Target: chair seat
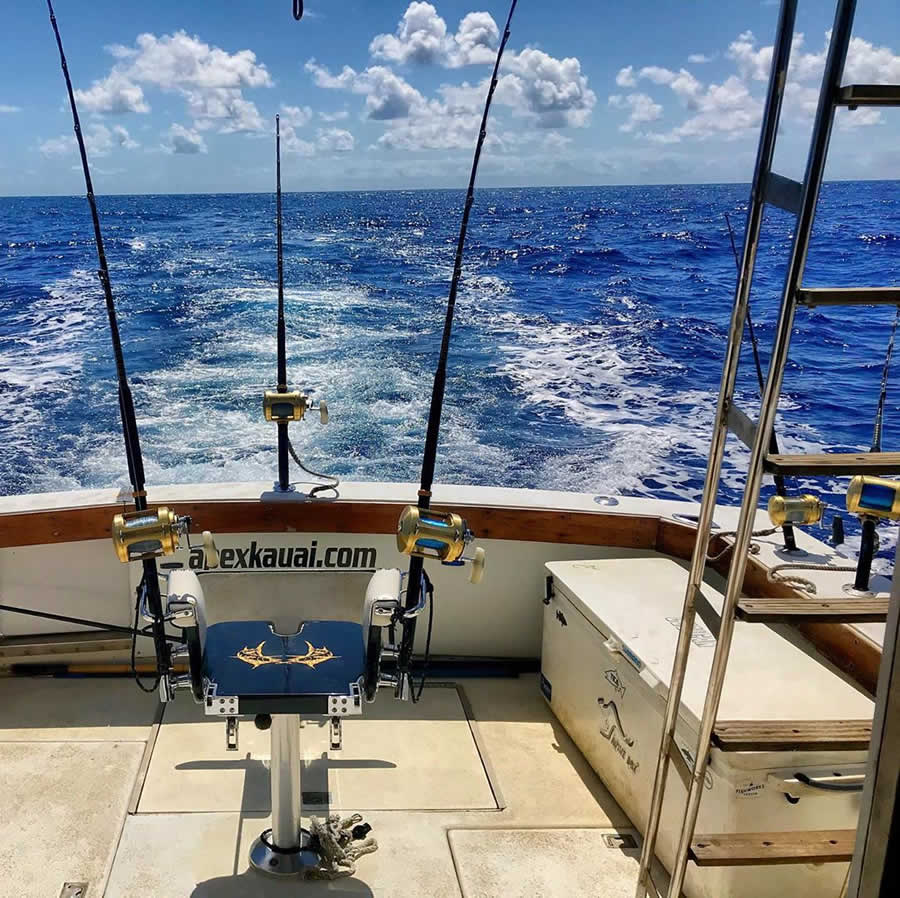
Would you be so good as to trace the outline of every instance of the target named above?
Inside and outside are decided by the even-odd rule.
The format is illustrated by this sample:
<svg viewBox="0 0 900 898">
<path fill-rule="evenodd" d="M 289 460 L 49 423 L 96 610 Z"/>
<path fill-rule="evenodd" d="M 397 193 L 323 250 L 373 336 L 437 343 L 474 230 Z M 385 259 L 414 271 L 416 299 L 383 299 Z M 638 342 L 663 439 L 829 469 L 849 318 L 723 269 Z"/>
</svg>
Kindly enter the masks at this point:
<svg viewBox="0 0 900 898">
<path fill-rule="evenodd" d="M 345 621 L 305 621 L 296 634 L 276 635 L 269 621 L 229 621 L 208 626 L 203 661 L 204 675 L 215 685 L 217 696 L 236 696 L 239 701 L 239 714 L 278 713 L 326 714 L 329 696 L 354 696 L 352 688 L 365 674 L 365 650 L 361 624 Z"/>
</svg>

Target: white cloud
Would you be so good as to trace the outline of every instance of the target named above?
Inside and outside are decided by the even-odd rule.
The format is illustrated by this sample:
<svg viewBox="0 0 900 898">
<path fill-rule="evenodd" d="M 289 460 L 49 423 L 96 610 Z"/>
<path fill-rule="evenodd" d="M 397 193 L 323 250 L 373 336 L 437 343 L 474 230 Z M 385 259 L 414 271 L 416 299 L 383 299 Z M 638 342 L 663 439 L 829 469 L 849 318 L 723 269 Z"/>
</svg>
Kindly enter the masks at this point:
<svg viewBox="0 0 900 898">
<path fill-rule="evenodd" d="M 248 48 L 232 54 L 183 31 L 158 36 L 148 33 L 140 34 L 132 47 L 117 44 L 106 48 L 117 60 L 107 77 L 94 81 L 89 89 L 76 91 L 77 100 L 94 114 L 146 113 L 151 109 L 144 96 L 144 87 L 151 87 L 180 94 L 185 99 L 187 112 L 193 120 L 193 130 L 218 129 L 220 133 L 258 132 L 264 129 L 264 123 L 255 104 L 243 96 L 243 89 L 272 86 L 268 70 Z"/>
<path fill-rule="evenodd" d="M 113 148 L 118 146 L 127 149 L 135 149 L 139 144 L 132 139 L 127 129 L 121 126 L 115 126 L 111 129 L 100 123 L 93 123 L 83 131 L 86 149 L 90 155 L 100 157 L 108 155 Z M 40 143 L 39 150 L 44 156 L 60 156 L 74 154 L 77 149 L 77 143 L 73 134 L 49 139 Z"/>
<path fill-rule="evenodd" d="M 608 99 L 609 106 L 622 109 L 628 109 L 630 113 L 627 121 L 619 127 L 620 131 L 627 133 L 635 131 L 637 125 L 654 121 L 660 118 L 663 108 L 660 104 L 655 103 L 649 95 L 642 93 L 633 93 L 626 96 L 618 95 L 611 95 Z"/>
<path fill-rule="evenodd" d="M 253 132 L 264 130 L 264 123 L 254 102 L 245 99 L 239 89 L 229 88 L 208 88 L 210 89 L 184 91 L 188 113 L 194 120 L 194 127 L 200 130 L 206 130 L 218 124 L 220 133 Z"/>
<path fill-rule="evenodd" d="M 191 154 L 206 153 L 208 149 L 203 137 L 196 129 L 189 129 L 175 122 L 169 129 L 166 135 L 166 141 L 161 145 L 164 151 L 174 154 Z"/>
<path fill-rule="evenodd" d="M 316 146 L 320 151 L 327 152 L 348 152 L 353 150 L 355 145 L 355 140 L 352 134 L 348 131 L 344 129 L 334 128 L 319 129 L 317 133 Z"/>
<path fill-rule="evenodd" d="M 318 114 L 320 119 L 326 122 L 334 122 L 346 120 L 349 116 L 348 110 L 342 109 L 330 114 L 320 110 Z"/>
<path fill-rule="evenodd" d="M 95 80 L 89 90 L 74 90 L 78 104 L 94 113 L 123 114 L 130 112 L 139 113 L 149 113 L 150 107 L 144 99 L 143 89 L 122 72 L 114 68 L 106 78 Z"/>
<path fill-rule="evenodd" d="M 4 104 L 0 104 L 0 114 L 8 113 L 9 114 L 20 112 L 22 111 L 20 107 L 14 105 Z"/>
<path fill-rule="evenodd" d="M 421 93 L 386 66 L 372 66 L 359 73 L 345 65 L 340 74 L 334 75 L 326 68 L 317 64 L 314 59 L 310 59 L 305 65 L 306 70 L 311 73 L 317 86 L 330 89 L 345 89 L 365 96 L 366 117 L 375 120 L 392 120 L 408 117 L 412 108 L 426 104 Z"/>
<path fill-rule="evenodd" d="M 289 124 L 282 129 L 282 145 L 285 152 L 310 157 L 320 153 L 343 153 L 352 151 L 355 147 L 355 139 L 351 132 L 340 128 L 317 129 L 315 140 L 306 140 L 297 136 L 294 126 Z"/>
<path fill-rule="evenodd" d="M 270 86 L 272 82 L 266 67 L 256 61 L 256 55 L 250 50 L 242 50 L 232 54 L 204 42 L 181 30 L 173 34 L 157 37 L 153 34 L 145 33 L 138 36 L 134 48 L 115 44 L 108 49 L 125 67 L 125 72 L 135 81 L 153 84 L 165 89 L 198 88 L 230 88 Z"/>
<path fill-rule="evenodd" d="M 588 79 L 581 71 L 580 61 L 573 57 L 558 59 L 536 49 L 528 48 L 518 53 L 511 53 L 504 62 L 503 69 L 511 73 L 503 75 L 497 87 L 497 100 L 534 117 L 540 128 L 582 127 L 588 124 L 592 110 L 596 103 L 596 95 L 588 86 Z"/>
<path fill-rule="evenodd" d="M 688 138 L 705 139 L 715 136 L 733 140 L 760 126 L 765 85 L 768 81 L 772 64 L 773 46 L 758 46 L 753 32 L 745 31 L 729 44 L 725 56 L 734 63 L 737 73 L 729 76 L 721 83 L 703 83 L 685 68 L 676 71 L 656 65 L 645 66 L 636 71 L 633 65 L 620 70 L 615 81 L 621 86 L 633 86 L 643 80 L 671 89 L 689 114 L 680 124 L 665 132 L 650 132 L 636 128 L 642 115 L 660 116 L 653 106 L 658 105 L 647 94 L 610 97 L 610 106 L 629 111 L 629 118 L 619 129 L 657 143 L 671 144 Z M 831 34 L 826 32 L 822 47 L 813 51 L 805 50 L 805 36 L 800 32 L 793 34 L 791 59 L 785 91 L 781 123 L 786 127 L 811 121 L 817 108 L 819 89 Z M 854 37 L 850 42 L 843 81 L 851 83 L 897 83 L 900 78 L 900 57 L 888 48 Z M 876 109 L 861 109 L 854 113 L 838 115 L 838 124 L 843 130 L 881 124 L 882 113 Z M 695 54 L 690 61 L 699 62 L 701 54 Z M 631 101 L 631 96 L 647 98 Z"/>
<path fill-rule="evenodd" d="M 710 62 L 715 58 L 713 55 L 708 55 L 701 53 L 693 53 L 688 56 L 688 62 L 695 64 L 702 64 Z"/>
<path fill-rule="evenodd" d="M 394 34 L 379 34 L 370 42 L 369 51 L 374 58 L 401 63 L 436 64 L 450 69 L 472 64 L 489 64 L 494 61 L 500 28 L 488 12 L 470 12 L 462 19 L 455 34 L 449 34 L 446 23 L 431 3 L 412 1 L 403 15 Z"/>
<path fill-rule="evenodd" d="M 308 123 L 311 119 L 313 114 L 312 109 L 308 106 L 301 107 L 286 105 L 283 104 L 280 109 L 280 115 L 282 123 L 294 127 L 301 127 Z"/>
<path fill-rule="evenodd" d="M 111 130 L 113 137 L 118 145 L 126 149 L 134 149 L 139 146 L 138 142 L 133 139 L 126 128 L 120 125 L 114 125 Z"/>
</svg>

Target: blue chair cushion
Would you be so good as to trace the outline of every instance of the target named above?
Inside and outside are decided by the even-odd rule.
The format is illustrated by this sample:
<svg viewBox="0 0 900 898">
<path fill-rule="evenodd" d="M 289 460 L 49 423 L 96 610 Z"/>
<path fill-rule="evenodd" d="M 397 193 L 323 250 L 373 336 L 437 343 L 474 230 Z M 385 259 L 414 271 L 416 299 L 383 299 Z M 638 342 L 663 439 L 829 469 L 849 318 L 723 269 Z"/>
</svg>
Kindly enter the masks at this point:
<svg viewBox="0 0 900 898">
<path fill-rule="evenodd" d="M 351 684 L 356 684 L 365 673 L 365 650 L 361 624 L 344 621 L 305 621 L 297 633 L 289 636 L 275 635 L 269 621 L 231 621 L 214 624 L 207 629 L 203 662 L 204 675 L 217 686 L 217 696 L 238 696 L 240 714 L 278 713 L 327 714 L 327 696 L 352 696 Z"/>
</svg>

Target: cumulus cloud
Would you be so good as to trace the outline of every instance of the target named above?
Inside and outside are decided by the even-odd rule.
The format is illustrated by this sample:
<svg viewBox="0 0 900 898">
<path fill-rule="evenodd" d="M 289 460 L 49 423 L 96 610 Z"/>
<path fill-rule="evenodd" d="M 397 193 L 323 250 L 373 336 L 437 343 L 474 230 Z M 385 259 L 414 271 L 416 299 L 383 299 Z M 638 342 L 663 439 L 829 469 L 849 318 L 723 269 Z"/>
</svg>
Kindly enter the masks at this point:
<svg viewBox="0 0 900 898">
<path fill-rule="evenodd" d="M 619 128 L 657 143 L 676 143 L 686 138 L 705 139 L 716 136 L 732 140 L 759 126 L 762 113 L 764 84 L 768 82 L 773 54 L 773 46 L 759 46 L 753 33 L 746 30 L 728 45 L 725 55 L 735 66 L 737 72 L 720 83 L 704 83 L 684 67 L 677 71 L 652 65 L 636 69 L 632 64 L 620 70 L 616 79 L 618 86 L 632 87 L 643 81 L 670 88 L 689 115 L 680 123 L 664 133 L 637 129 L 636 111 L 639 116 L 651 108 L 649 104 L 659 105 L 647 95 L 645 100 L 631 102 L 620 94 L 609 96 L 610 106 L 629 111 L 629 119 Z M 807 50 L 804 33 L 794 33 L 792 41 L 792 51 L 784 97 L 782 123 L 787 126 L 811 120 L 817 108 L 819 88 L 831 35 L 827 32 L 820 49 Z M 854 36 L 850 42 L 844 77 L 848 83 L 896 83 L 900 78 L 900 57 L 887 48 Z M 846 114 L 842 110 L 837 120 L 840 128 L 856 128 L 880 124 L 883 120 L 879 109 L 862 109 Z M 696 54 L 689 58 L 693 62 L 708 61 L 709 57 Z M 659 119 L 662 110 L 650 113 Z"/>
<path fill-rule="evenodd" d="M 16 113 L 21 111 L 21 107 L 13 105 L 7 104 L 0 104 L 0 114 L 8 113 L 9 114 Z"/>
<path fill-rule="evenodd" d="M 101 114 L 147 113 L 151 110 L 144 97 L 143 89 L 122 72 L 114 69 L 106 78 L 95 80 L 89 89 L 74 91 L 78 103 L 91 112 Z"/>
<path fill-rule="evenodd" d="M 108 49 L 125 67 L 126 73 L 135 81 L 152 84 L 168 90 L 189 87 L 202 88 L 229 88 L 270 86 L 272 82 L 266 67 L 256 61 L 256 55 L 251 50 L 242 50 L 233 54 L 208 44 L 182 30 L 170 35 L 156 36 L 147 32 L 138 36 L 133 47 L 114 44 Z"/>
<path fill-rule="evenodd" d="M 117 61 L 107 76 L 93 82 L 90 88 L 76 91 L 77 100 L 92 113 L 99 115 L 149 112 L 150 108 L 143 91 L 147 87 L 180 94 L 185 100 L 187 112 L 193 120 L 193 130 L 216 129 L 222 133 L 263 131 L 264 124 L 255 104 L 243 96 L 243 89 L 272 86 L 270 73 L 248 48 L 232 54 L 183 31 L 158 36 L 150 33 L 139 34 L 133 46 L 115 44 L 107 48 Z"/>
<path fill-rule="evenodd" d="M 707 55 L 702 53 L 693 53 L 688 56 L 688 62 L 695 64 L 701 64 L 711 62 L 715 57 L 711 55 Z"/>
<path fill-rule="evenodd" d="M 169 129 L 162 147 L 164 151 L 173 154 L 190 154 L 207 153 L 208 149 L 203 137 L 196 129 L 189 129 L 175 122 Z"/>
<path fill-rule="evenodd" d="M 288 125 L 282 129 L 282 146 L 285 152 L 310 157 L 322 153 L 342 153 L 351 152 L 355 146 L 355 139 L 351 132 L 338 128 L 318 129 L 314 139 L 308 140 L 298 137 L 294 125 Z"/>
<path fill-rule="evenodd" d="M 301 107 L 286 105 L 283 104 L 280 109 L 280 115 L 282 123 L 294 127 L 301 127 L 308 123 L 311 119 L 313 114 L 312 109 L 308 106 Z"/>
<path fill-rule="evenodd" d="M 264 127 L 262 119 L 255 104 L 251 101 L 245 99 L 239 89 L 231 88 L 210 88 L 199 90 L 188 90 L 183 92 L 187 103 L 187 111 L 194 121 L 194 127 L 200 130 L 206 130 L 218 125 L 220 133 L 250 132 L 261 131 Z"/>
<path fill-rule="evenodd" d="M 442 84 L 430 98 L 387 65 L 376 64 L 359 71 L 346 64 L 337 72 L 310 59 L 304 67 L 319 88 L 348 91 L 365 97 L 364 115 L 367 119 L 384 122 L 386 130 L 377 141 L 378 146 L 407 149 L 446 149 L 471 146 L 476 136 L 488 87 L 487 78 L 473 84 Z M 496 106 L 509 108 L 514 116 L 529 118 L 540 129 L 555 129 L 587 126 L 597 99 L 577 58 L 558 59 L 539 49 L 527 48 L 518 52 L 507 51 L 495 96 Z M 500 32 L 492 16 L 485 12 L 470 12 L 461 19 L 455 33 L 451 32 L 431 2 L 411 2 L 393 34 L 378 34 L 369 45 L 374 59 L 402 64 L 430 64 L 452 69 L 471 64 L 493 63 Z M 488 137 L 488 147 L 502 144 L 502 129 L 498 126 Z"/>
<path fill-rule="evenodd" d="M 344 109 L 332 113 L 328 113 L 320 110 L 318 114 L 320 119 L 326 122 L 334 122 L 346 120 L 349 116 L 348 110 Z"/>
<path fill-rule="evenodd" d="M 424 105 L 425 100 L 422 94 L 389 68 L 382 66 L 372 66 L 359 73 L 346 64 L 337 76 L 312 59 L 305 64 L 305 69 L 312 74 L 317 86 L 329 89 L 345 89 L 365 96 L 366 117 L 375 120 L 389 120 L 407 117 L 414 107 Z"/>
<path fill-rule="evenodd" d="M 140 145 L 132 139 L 127 129 L 119 125 L 115 126 L 111 129 L 100 123 L 93 123 L 83 131 L 86 148 L 89 154 L 95 156 L 106 156 L 116 147 L 127 149 L 136 149 Z M 62 156 L 76 153 L 77 143 L 73 134 L 49 139 L 40 143 L 39 150 L 44 156 Z"/>
<path fill-rule="evenodd" d="M 588 80 L 581 70 L 580 61 L 573 57 L 558 59 L 540 50 L 528 48 L 518 53 L 513 53 L 505 60 L 503 69 L 511 74 L 504 74 L 498 83 L 497 100 L 534 117 L 540 128 L 581 127 L 587 125 L 596 102 L 596 94 L 588 87 Z"/>
<path fill-rule="evenodd" d="M 398 24 L 394 34 L 379 34 L 370 43 L 369 50 L 373 58 L 402 63 L 434 64 L 449 68 L 455 68 L 472 64 L 490 64 L 494 60 L 500 29 L 488 12 L 471 12 L 462 19 L 455 34 L 449 33 L 446 23 L 431 3 L 412 1 Z"/>
<path fill-rule="evenodd" d="M 608 98 L 609 105 L 621 109 L 629 110 L 629 119 L 619 127 L 620 131 L 627 133 L 633 132 L 638 125 L 656 120 L 662 115 L 662 106 L 654 102 L 649 95 L 642 93 L 633 93 L 626 96 L 620 95 L 613 95 Z"/>
</svg>

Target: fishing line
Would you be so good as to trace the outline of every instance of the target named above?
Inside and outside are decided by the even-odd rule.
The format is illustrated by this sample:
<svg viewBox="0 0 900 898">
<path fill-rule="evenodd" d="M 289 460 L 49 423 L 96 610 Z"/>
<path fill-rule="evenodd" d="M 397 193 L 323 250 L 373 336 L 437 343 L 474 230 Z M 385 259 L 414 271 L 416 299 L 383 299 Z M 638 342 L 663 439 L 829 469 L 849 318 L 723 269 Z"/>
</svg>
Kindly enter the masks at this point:
<svg viewBox="0 0 900 898">
<path fill-rule="evenodd" d="M 485 139 L 490 108 L 498 80 L 499 67 L 510 35 L 510 25 L 518 0 L 512 0 L 502 38 L 499 45 L 487 94 L 474 153 L 462 216 L 442 335 L 439 357 L 434 379 L 428 418 L 417 504 L 420 510 L 428 510 L 430 504 L 441 418 L 446 382 L 446 371 L 458 288 L 461 277 L 463 256 L 478 167 Z M 416 617 L 404 618 L 403 632 L 398 662 L 398 688 L 402 690 L 408 675 L 415 634 Z M 410 559 L 407 581 L 406 610 L 414 609 L 418 604 L 423 586 L 423 557 L 413 554 Z"/>
<path fill-rule="evenodd" d="M 749 300 L 746 309 L 748 328 L 752 348 L 760 394 L 761 398 L 764 391 L 764 382 L 758 343 L 753 324 Z M 785 551 L 792 552 L 797 550 L 793 526 L 789 523 L 785 523 L 782 527 Z M 724 213 L 734 258 L 739 278 L 741 267 L 735 241 L 734 233 L 728 213 Z M 777 495 L 786 497 L 787 493 L 783 475 L 775 474 L 773 477 Z M 773 427 L 770 437 L 769 454 L 779 454 L 777 436 Z"/>
</svg>

